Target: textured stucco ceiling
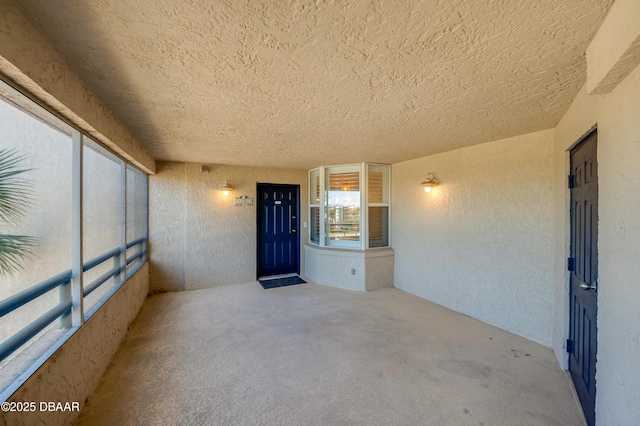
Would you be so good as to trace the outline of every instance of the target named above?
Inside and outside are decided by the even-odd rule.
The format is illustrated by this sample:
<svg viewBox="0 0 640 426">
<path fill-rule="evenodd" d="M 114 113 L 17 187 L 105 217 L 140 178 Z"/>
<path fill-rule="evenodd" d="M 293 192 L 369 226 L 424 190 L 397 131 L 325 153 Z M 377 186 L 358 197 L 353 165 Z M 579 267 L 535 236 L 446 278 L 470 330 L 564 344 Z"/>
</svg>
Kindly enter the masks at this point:
<svg viewBox="0 0 640 426">
<path fill-rule="evenodd" d="M 156 0 L 15 0 L 15 5 L 27 16 L 82 78 L 146 146 L 155 159 L 241 165 L 310 168 L 316 165 L 366 161 L 392 163 L 487 141 L 554 127 L 586 79 L 584 53 L 613 0 L 526 0 L 322 1 Z"/>
</svg>

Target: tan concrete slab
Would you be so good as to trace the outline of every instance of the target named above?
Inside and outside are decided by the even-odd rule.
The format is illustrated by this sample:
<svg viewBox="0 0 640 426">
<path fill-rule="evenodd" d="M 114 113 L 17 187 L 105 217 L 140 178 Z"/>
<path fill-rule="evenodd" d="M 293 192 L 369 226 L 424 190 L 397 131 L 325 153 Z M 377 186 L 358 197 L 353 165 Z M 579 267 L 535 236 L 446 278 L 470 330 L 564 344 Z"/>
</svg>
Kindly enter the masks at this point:
<svg viewBox="0 0 640 426">
<path fill-rule="evenodd" d="M 158 424 L 241 425 L 581 425 L 585 424 L 565 373 L 560 369 L 550 349 L 396 289 L 362 293 L 310 284 L 263 290 L 257 282 L 203 290 L 155 295 L 148 298 L 108 371 L 78 419 L 76 425 L 154 425 Z"/>
</svg>

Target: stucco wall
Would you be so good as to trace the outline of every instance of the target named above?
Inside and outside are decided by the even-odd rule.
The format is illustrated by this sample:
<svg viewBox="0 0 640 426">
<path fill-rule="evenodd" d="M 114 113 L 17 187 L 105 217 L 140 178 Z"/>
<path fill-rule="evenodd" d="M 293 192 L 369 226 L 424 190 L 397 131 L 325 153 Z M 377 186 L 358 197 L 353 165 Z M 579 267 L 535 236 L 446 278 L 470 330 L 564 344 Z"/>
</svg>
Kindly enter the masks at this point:
<svg viewBox="0 0 640 426">
<path fill-rule="evenodd" d="M 136 316 L 148 293 L 149 268 L 147 262 L 119 291 L 56 352 L 13 394 L 9 401 L 35 401 L 39 406 L 39 402 L 78 402 L 81 410 L 86 400 L 97 386 L 108 365 L 113 358 L 121 341 L 124 337 L 130 324 Z M 2 425 L 26 425 L 45 424 L 49 426 L 72 424 L 80 412 L 52 412 L 36 410 L 35 412 L 14 412 L 4 413 L 0 420 Z"/>
<path fill-rule="evenodd" d="M 598 155 L 600 178 L 599 211 L 600 216 L 599 241 L 599 283 L 598 322 L 597 393 L 597 419 L 603 419 L 599 424 L 632 424 L 640 419 L 640 314 L 640 100 L 640 67 L 603 100 L 598 119 L 601 138 L 601 151 Z"/>
<path fill-rule="evenodd" d="M 369 291 L 387 287 L 393 287 L 394 250 L 390 248 L 373 249 L 364 251 L 356 250 L 344 250 L 332 248 L 322 248 L 309 244 L 305 248 L 305 275 L 316 283 L 346 289 L 360 291 Z"/>
<path fill-rule="evenodd" d="M 587 89 L 589 94 L 601 94 L 608 93 L 627 77 L 640 61 L 640 27 L 637 23 L 640 19 L 640 3 L 636 0 L 616 0 L 610 9 L 606 19 L 602 24 L 586 51 L 587 65 Z"/>
<path fill-rule="evenodd" d="M 393 165 L 392 202 L 392 235 L 395 252 L 395 286 L 401 289 L 546 345 L 551 346 L 553 305 L 553 152 L 554 130 L 547 130 L 400 163 Z M 434 173 L 441 183 L 430 193 L 425 193 L 419 184 L 429 172 Z"/>
<path fill-rule="evenodd" d="M 339 288 L 360 291 L 365 291 L 365 260 L 363 252 L 340 250 L 321 249 L 311 246 L 305 246 L 305 274 L 317 284 L 328 285 Z M 352 268 L 357 272 L 352 275 L 351 272 Z"/>
<path fill-rule="evenodd" d="M 598 124 L 599 219 L 598 238 L 598 349 L 596 367 L 596 424 L 636 424 L 640 416 L 640 364 L 637 359 L 640 351 L 640 261 L 640 154 L 640 68 L 636 68 L 623 82 L 607 95 L 588 96 L 584 87 L 556 129 L 556 176 L 564 180 L 569 172 L 567 150 L 593 125 Z M 558 262 L 555 273 L 557 306 L 556 319 L 557 326 L 554 332 L 554 351 L 563 365 L 567 365 L 564 343 L 568 335 L 568 279 L 564 262 L 569 253 L 569 193 L 565 185 L 558 185 L 555 192 L 556 206 L 556 258 Z"/>
<path fill-rule="evenodd" d="M 155 169 L 155 162 L 142 145 L 118 120 L 114 115 L 75 74 L 59 54 L 15 7 L 9 0 L 0 0 L 0 75 L 11 80 L 37 98 L 49 108 L 65 118 L 97 140 L 147 172 L 153 173 Z"/>
<path fill-rule="evenodd" d="M 307 172 L 301 170 L 209 165 L 209 173 L 200 173 L 200 164 L 190 163 L 159 162 L 156 175 L 150 177 L 149 185 L 150 197 L 150 247 L 151 269 L 150 288 L 152 292 L 190 290 L 229 284 L 256 281 L 256 183 L 278 183 L 300 185 L 301 224 L 308 221 L 307 186 Z M 253 207 L 235 207 L 234 198 L 242 195 L 249 195 L 253 200 Z M 308 239 L 308 228 L 300 228 L 301 270 L 304 266 L 304 254 L 302 247 Z M 235 190 L 227 196 L 217 189 L 226 178 Z"/>
</svg>

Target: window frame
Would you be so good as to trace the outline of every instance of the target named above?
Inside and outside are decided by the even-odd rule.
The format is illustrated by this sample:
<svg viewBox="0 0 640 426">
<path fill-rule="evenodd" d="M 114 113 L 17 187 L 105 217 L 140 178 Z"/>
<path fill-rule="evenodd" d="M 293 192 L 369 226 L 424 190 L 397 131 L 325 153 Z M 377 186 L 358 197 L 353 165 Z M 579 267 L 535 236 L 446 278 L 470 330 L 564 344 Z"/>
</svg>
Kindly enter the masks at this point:
<svg viewBox="0 0 640 426">
<path fill-rule="evenodd" d="M 350 164 L 342 164 L 317 167 L 308 171 L 309 203 L 309 220 L 315 220 L 312 214 L 312 208 L 318 208 L 320 217 L 319 242 L 312 241 L 312 227 L 308 226 L 308 241 L 310 245 L 328 249 L 357 250 L 368 250 L 387 249 L 392 247 L 391 232 L 391 166 L 387 164 L 377 163 L 352 163 Z M 328 170 L 342 167 L 352 167 L 357 168 L 359 175 L 360 201 L 360 211 L 359 218 L 360 233 L 359 244 L 355 245 L 343 244 L 327 244 L 326 224 L 328 221 L 328 213 L 326 207 L 326 191 L 325 189 Z M 370 243 L 369 238 L 369 207 L 387 207 L 388 211 L 388 222 L 387 226 L 388 240 L 388 245 L 375 247 L 369 247 Z M 375 166 L 386 167 L 388 171 L 386 184 L 388 193 L 388 201 L 381 203 L 369 203 L 369 166 Z M 311 180 L 312 173 L 317 171 L 319 175 L 320 197 L 317 203 L 312 203 L 311 200 L 315 186 Z"/>
<path fill-rule="evenodd" d="M 319 168 L 312 169 L 308 171 L 309 193 L 309 223 L 316 219 L 312 214 L 312 209 L 317 208 L 319 213 L 318 224 L 318 240 L 314 241 L 312 238 L 312 232 L 313 228 L 310 224 L 308 237 L 311 244 L 320 245 L 322 240 L 324 227 L 323 224 L 323 211 L 322 207 L 323 203 L 323 180 L 322 178 L 324 174 L 323 167 L 317 167 Z M 315 195 L 315 182 L 312 186 L 312 175 L 316 170 L 318 173 L 318 189 L 317 198 L 315 203 L 311 201 Z"/>
<path fill-rule="evenodd" d="M 7 344 L 4 348 L 6 364 L 2 368 L 16 369 L 11 374 L 17 378 L 5 381 L 0 388 L 0 399 L 6 400 L 30 377 L 72 336 L 117 292 L 127 283 L 128 279 L 132 276 L 148 261 L 149 189 L 148 175 L 144 170 L 115 153 L 107 147 L 91 138 L 88 133 L 65 121 L 0 78 L 0 97 L 9 104 L 49 126 L 71 137 L 71 213 L 69 219 L 71 223 L 71 262 L 69 270 L 47 279 L 40 283 L 26 283 L 24 290 L 1 300 L 8 314 L 50 291 L 59 292 L 60 306 L 68 304 L 69 308 L 56 316 L 58 307 L 46 314 L 48 322 L 44 325 L 58 323 L 64 334 L 51 343 L 41 344 L 37 332 L 27 331 L 30 326 L 39 327 L 45 316 L 32 319 L 30 324 L 12 337 L 0 343 Z M 86 147 L 116 162 L 119 166 L 120 203 L 119 254 L 109 257 L 110 251 L 93 260 L 84 259 L 83 248 L 83 183 L 83 151 Z M 126 237 L 127 217 L 126 213 L 127 199 L 126 172 L 130 168 L 145 177 L 144 196 L 144 237 L 138 243 L 129 242 Z M 88 310 L 84 305 L 85 293 L 83 273 L 101 263 L 98 259 L 111 259 L 116 257 L 124 268 L 111 277 L 119 282 Z M 126 256 L 126 248 L 140 246 L 135 266 L 130 270 L 125 266 L 132 260 Z M 12 343 L 7 343 L 18 336 L 31 336 L 17 347 Z M 28 345 L 29 349 L 10 358 L 17 350 Z M 99 286 L 104 283 L 100 278 L 94 282 Z M 38 350 L 28 353 L 34 346 Z M 36 294 L 28 297 L 24 294 Z"/>
<path fill-rule="evenodd" d="M 366 228 L 366 249 L 373 249 L 388 248 L 392 246 L 391 235 L 391 167 L 390 165 L 375 163 L 365 163 L 366 173 L 366 194 L 365 194 L 367 203 L 366 206 L 366 221 L 367 219 Z M 387 245 L 383 246 L 370 247 L 369 209 L 372 207 L 387 207 L 387 229 L 388 241 Z M 387 194 L 387 202 L 369 202 L 369 175 L 371 166 L 378 167 L 383 167 L 387 168 L 387 180 L 386 184 Z"/>
<path fill-rule="evenodd" d="M 364 193 L 363 188 L 363 176 L 362 172 L 363 166 L 362 164 L 353 164 L 330 166 L 324 167 L 324 173 L 322 177 L 324 181 L 324 190 L 323 194 L 325 195 L 322 212 L 324 215 L 325 232 L 323 236 L 324 247 L 328 247 L 342 249 L 362 249 L 363 245 L 363 208 L 362 210 Z M 342 240 L 338 239 L 332 240 L 330 236 L 332 231 L 326 229 L 329 219 L 328 202 L 327 195 L 329 191 L 327 188 L 327 181 L 330 180 L 330 176 L 336 174 L 343 174 L 346 173 L 358 173 L 358 199 L 359 205 L 358 224 L 359 232 L 357 241 Z M 335 170 L 337 173 L 332 172 Z"/>
</svg>

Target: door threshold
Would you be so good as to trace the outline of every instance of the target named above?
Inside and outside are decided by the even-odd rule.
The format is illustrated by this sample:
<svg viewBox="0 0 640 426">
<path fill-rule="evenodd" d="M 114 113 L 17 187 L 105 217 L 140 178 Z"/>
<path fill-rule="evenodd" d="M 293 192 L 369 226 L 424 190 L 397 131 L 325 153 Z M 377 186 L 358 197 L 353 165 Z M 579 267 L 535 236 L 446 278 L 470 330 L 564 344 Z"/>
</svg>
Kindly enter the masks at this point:
<svg viewBox="0 0 640 426">
<path fill-rule="evenodd" d="M 286 278 L 300 275 L 296 273 L 286 273 L 288 274 L 284 274 L 265 276 L 261 276 L 256 280 L 268 280 L 273 279 Z"/>
</svg>

